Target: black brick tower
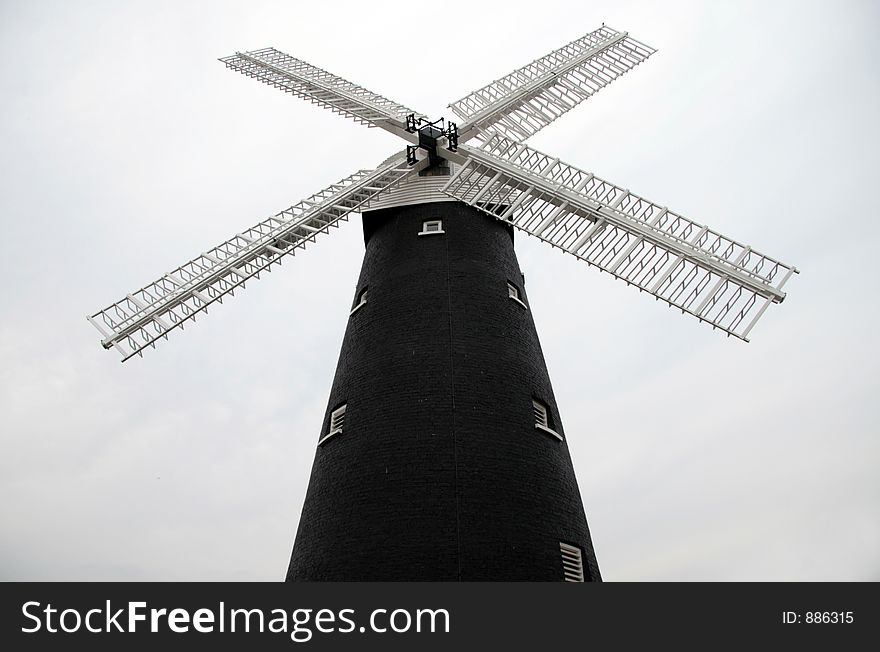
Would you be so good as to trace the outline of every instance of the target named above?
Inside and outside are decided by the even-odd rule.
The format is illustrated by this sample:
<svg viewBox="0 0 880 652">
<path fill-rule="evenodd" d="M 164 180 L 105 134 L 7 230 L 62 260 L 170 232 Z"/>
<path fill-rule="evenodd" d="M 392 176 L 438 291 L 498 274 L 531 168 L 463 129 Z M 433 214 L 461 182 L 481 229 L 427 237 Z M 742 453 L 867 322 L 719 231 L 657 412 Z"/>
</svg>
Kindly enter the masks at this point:
<svg viewBox="0 0 880 652">
<path fill-rule="evenodd" d="M 331 433 L 331 414 L 345 404 L 342 431 L 319 443 L 287 576 L 294 581 L 409 580 L 422 581 L 564 580 L 560 542 L 582 550 L 585 581 L 601 580 L 578 486 L 514 249 L 512 228 L 459 202 L 440 202 L 374 210 L 364 214 L 365 254 L 354 303 L 359 306 L 349 318 L 320 439 Z M 547 425 L 563 438 L 536 426 L 534 399 L 547 407 Z M 442 220 L 442 233 L 421 234 L 425 221 Z M 511 297 L 510 283 L 522 302 Z"/>
</svg>

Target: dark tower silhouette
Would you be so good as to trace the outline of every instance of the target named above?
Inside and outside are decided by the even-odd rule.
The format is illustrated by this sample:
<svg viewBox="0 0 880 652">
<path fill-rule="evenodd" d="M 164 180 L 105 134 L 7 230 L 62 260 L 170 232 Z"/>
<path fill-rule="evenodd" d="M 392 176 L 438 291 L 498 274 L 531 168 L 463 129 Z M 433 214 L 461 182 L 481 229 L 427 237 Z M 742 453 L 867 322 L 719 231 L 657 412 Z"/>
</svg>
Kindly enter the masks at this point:
<svg viewBox="0 0 880 652">
<path fill-rule="evenodd" d="M 287 580 L 376 580 L 529 580 L 560 581 L 569 576 L 562 560 L 582 555 L 584 580 L 599 581 L 600 576 L 569 452 L 514 249 L 512 228 L 460 202 L 441 202 L 380 209 L 364 213 L 365 255 L 317 450 L 287 576 Z"/>
<path fill-rule="evenodd" d="M 784 301 L 783 287 L 798 270 L 612 182 L 530 147 L 524 141 L 651 56 L 655 49 L 604 25 L 448 105 L 458 121 L 428 116 L 272 47 L 222 57 L 228 68 L 406 141 L 406 146 L 372 170 L 362 169 L 269 217 L 86 318 L 101 334 L 103 348 L 118 350 L 124 361 L 139 355 L 282 261 L 328 233 L 354 212 L 363 213 L 366 251 L 287 575 L 288 580 L 600 580 L 600 576 L 564 434 L 513 247 L 513 228 L 519 229 L 732 336 L 746 341 L 769 305 Z"/>
</svg>

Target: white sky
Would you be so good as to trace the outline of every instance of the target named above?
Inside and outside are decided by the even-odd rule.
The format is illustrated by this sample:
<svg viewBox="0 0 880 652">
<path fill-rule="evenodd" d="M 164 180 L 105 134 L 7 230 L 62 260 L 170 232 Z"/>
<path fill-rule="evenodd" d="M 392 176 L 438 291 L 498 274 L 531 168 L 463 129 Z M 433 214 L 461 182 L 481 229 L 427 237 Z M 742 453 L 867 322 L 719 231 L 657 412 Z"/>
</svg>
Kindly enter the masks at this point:
<svg viewBox="0 0 880 652">
<path fill-rule="evenodd" d="M 528 142 L 801 268 L 783 305 L 771 307 L 746 344 L 725 336 L 532 239 L 517 236 L 517 248 L 575 464 L 601 569 L 607 580 L 880 580 L 880 504 L 876 263 L 880 229 L 873 200 L 880 148 L 878 132 L 880 5 L 873 2 L 541 3 L 265 2 L 4 2 L 0 7 L 0 258 L 3 262 L 0 332 L 0 580 L 278 580 L 285 572 L 363 250 L 359 217 L 138 360 L 121 365 L 83 318 L 232 235 L 359 168 L 374 166 L 402 143 L 224 69 L 217 56 L 272 45 L 433 116 L 444 115 L 445 104 L 606 22 L 659 49 L 652 58 Z"/>
</svg>

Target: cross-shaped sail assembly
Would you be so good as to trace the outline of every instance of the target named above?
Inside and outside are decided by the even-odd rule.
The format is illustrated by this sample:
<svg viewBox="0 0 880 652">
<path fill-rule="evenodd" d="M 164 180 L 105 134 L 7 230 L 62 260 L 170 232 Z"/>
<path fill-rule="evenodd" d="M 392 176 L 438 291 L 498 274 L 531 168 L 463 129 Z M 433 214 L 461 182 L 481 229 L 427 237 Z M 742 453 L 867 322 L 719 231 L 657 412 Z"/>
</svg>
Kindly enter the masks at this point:
<svg viewBox="0 0 880 652">
<path fill-rule="evenodd" d="M 396 188 L 411 185 L 440 161 L 453 169 L 453 176 L 433 183 L 445 198 L 462 201 L 554 246 L 727 333 L 745 340 L 770 304 L 784 300 L 783 286 L 796 269 L 613 183 L 529 147 L 522 142 L 651 56 L 655 50 L 605 25 L 449 105 L 462 124 L 434 122 L 407 107 L 270 47 L 220 59 L 230 68 L 371 127 L 380 127 L 406 140 L 408 148 L 373 171 L 360 171 L 237 235 L 87 318 L 102 333 L 104 348 L 116 348 L 125 360 L 139 353 L 255 278 L 350 215 L 375 205 Z M 464 144 L 474 138 L 480 146 Z"/>
</svg>

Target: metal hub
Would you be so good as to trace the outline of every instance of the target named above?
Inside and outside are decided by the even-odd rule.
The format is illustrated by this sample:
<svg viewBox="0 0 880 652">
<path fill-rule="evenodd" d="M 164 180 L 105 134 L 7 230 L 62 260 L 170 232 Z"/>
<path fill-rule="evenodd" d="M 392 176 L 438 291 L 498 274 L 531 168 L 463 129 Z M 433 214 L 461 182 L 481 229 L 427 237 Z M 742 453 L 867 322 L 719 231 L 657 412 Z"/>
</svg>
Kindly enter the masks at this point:
<svg viewBox="0 0 880 652">
<path fill-rule="evenodd" d="M 437 153 L 438 139 L 447 138 L 446 148 L 452 151 L 457 151 L 458 141 L 458 128 L 455 122 L 447 121 L 443 118 L 430 122 L 412 113 L 406 116 L 406 132 L 419 134 L 419 145 L 407 145 L 407 162 L 413 166 L 418 160 L 416 155 L 417 149 L 423 149 L 428 153 L 429 161 L 429 168 L 442 164 L 443 160 Z"/>
</svg>

